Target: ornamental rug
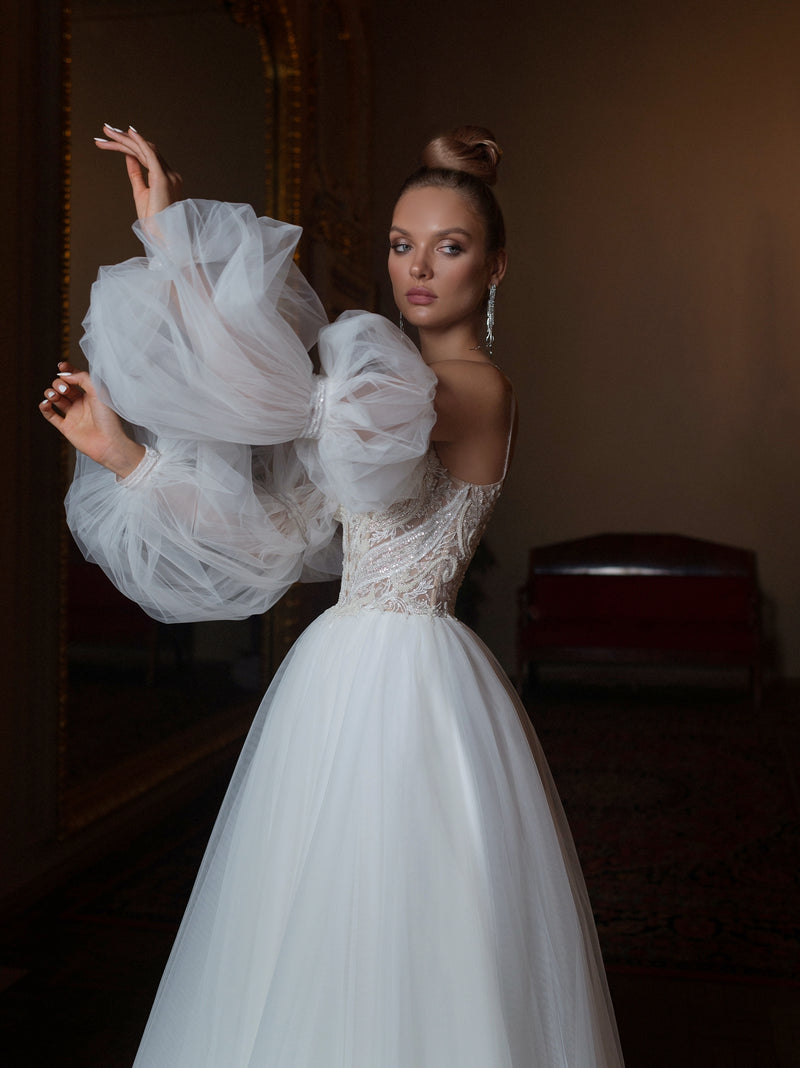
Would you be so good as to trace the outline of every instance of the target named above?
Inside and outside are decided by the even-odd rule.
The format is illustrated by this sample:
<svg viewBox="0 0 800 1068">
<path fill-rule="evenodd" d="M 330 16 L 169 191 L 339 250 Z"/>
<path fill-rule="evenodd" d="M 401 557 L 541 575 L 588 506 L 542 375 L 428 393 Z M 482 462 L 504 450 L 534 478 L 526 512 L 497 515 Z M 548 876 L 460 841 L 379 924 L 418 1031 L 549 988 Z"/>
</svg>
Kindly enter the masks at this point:
<svg viewBox="0 0 800 1068">
<path fill-rule="evenodd" d="M 587 882 L 606 963 L 611 969 L 668 971 L 689 975 L 761 977 L 766 980 L 800 981 L 800 809 L 796 759 L 800 746 L 800 690 L 782 689 L 769 692 L 761 709 L 754 711 L 746 695 L 737 692 L 670 688 L 574 687 L 552 686 L 538 690 L 528 704 L 566 809 Z M 220 792 L 213 790 L 209 800 L 196 804 L 131 866 L 100 887 L 77 907 L 83 920 L 172 929 L 179 922 L 213 822 Z"/>
<path fill-rule="evenodd" d="M 759 710 L 737 691 L 603 688 L 577 690 L 549 687 L 529 702 L 530 713 L 546 752 L 568 816 L 588 886 L 605 960 L 610 967 L 663 969 L 694 973 L 800 979 L 800 794 L 797 771 L 800 748 L 800 690 L 788 688 L 771 690 Z"/>
</svg>

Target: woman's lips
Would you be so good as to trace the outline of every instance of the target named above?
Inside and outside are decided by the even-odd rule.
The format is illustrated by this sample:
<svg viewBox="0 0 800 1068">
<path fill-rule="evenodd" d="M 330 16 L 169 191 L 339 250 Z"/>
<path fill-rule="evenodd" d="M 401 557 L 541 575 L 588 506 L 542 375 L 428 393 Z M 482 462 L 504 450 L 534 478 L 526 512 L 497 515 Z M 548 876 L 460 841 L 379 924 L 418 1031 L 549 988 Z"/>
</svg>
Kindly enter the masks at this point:
<svg viewBox="0 0 800 1068">
<path fill-rule="evenodd" d="M 413 288 L 405 293 L 409 303 L 417 305 L 426 305 L 431 303 L 436 299 L 435 295 L 424 289 L 420 288 Z"/>
</svg>

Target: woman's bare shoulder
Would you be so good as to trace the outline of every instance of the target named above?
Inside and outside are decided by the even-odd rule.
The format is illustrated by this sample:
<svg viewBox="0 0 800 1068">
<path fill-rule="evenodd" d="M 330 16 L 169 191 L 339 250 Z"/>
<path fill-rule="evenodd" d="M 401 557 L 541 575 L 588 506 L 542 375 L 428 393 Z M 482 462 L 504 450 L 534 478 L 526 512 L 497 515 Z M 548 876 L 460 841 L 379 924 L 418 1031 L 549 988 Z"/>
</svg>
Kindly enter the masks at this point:
<svg viewBox="0 0 800 1068">
<path fill-rule="evenodd" d="M 445 360 L 432 365 L 432 370 L 436 373 L 439 385 L 437 392 L 440 401 L 446 401 L 478 410 L 488 415 L 496 411 L 507 412 L 509 399 L 513 397 L 513 386 L 505 374 L 495 365 L 487 362 L 467 360 Z"/>
<path fill-rule="evenodd" d="M 505 374 L 493 363 L 479 361 L 454 359 L 441 361 L 430 366 L 440 383 L 460 389 L 488 391 L 490 395 L 504 396 L 513 391 L 512 384 Z"/>
<path fill-rule="evenodd" d="M 438 378 L 435 402 L 437 421 L 433 434 L 433 440 L 452 442 L 463 440 L 498 436 L 505 439 L 515 410 L 515 400 L 512 386 L 506 376 L 492 363 L 466 360 L 447 360 L 431 365 Z"/>
</svg>

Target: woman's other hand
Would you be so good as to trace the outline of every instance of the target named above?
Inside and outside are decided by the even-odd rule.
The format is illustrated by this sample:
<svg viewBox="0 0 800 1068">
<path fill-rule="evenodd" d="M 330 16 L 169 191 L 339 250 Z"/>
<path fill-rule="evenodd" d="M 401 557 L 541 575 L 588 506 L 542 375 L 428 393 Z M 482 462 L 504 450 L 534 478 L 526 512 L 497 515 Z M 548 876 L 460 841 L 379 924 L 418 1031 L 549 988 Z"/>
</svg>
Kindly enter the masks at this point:
<svg viewBox="0 0 800 1068">
<path fill-rule="evenodd" d="M 111 408 L 99 399 L 87 372 L 75 371 L 67 362 L 58 363 L 59 374 L 45 391 L 45 400 L 38 406 L 42 414 L 78 450 L 122 478 L 130 474 L 138 465 L 145 453 L 144 447 L 131 439 L 126 433 L 120 418 Z"/>
<path fill-rule="evenodd" d="M 154 144 L 146 140 L 130 126 L 126 132 L 104 124 L 104 137 L 95 139 L 96 146 L 104 151 L 124 153 L 128 173 L 132 188 L 137 215 L 140 220 L 151 217 L 182 197 L 182 177 L 172 170 L 163 158 Z"/>
</svg>

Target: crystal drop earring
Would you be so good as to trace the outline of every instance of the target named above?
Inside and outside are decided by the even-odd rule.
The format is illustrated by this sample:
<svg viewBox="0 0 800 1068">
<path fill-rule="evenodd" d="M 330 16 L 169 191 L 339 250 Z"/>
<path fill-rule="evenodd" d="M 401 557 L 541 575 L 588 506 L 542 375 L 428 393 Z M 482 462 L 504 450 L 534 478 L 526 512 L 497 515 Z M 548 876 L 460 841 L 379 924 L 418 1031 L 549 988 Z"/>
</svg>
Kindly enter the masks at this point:
<svg viewBox="0 0 800 1068">
<path fill-rule="evenodd" d="M 486 320 L 486 336 L 485 341 L 490 358 L 493 354 L 495 314 L 495 304 L 497 285 L 493 282 L 490 287 L 487 305 Z"/>
<path fill-rule="evenodd" d="M 399 314 L 399 328 L 401 333 L 405 334 L 404 323 L 404 319 L 401 311 Z"/>
</svg>

